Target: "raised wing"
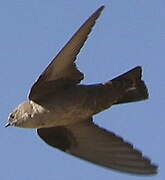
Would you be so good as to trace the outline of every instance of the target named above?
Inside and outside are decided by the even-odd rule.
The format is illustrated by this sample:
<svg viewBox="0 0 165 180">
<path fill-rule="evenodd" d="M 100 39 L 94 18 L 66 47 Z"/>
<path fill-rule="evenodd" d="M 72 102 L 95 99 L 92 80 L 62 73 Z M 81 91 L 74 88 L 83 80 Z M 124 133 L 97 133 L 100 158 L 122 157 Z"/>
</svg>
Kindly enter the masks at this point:
<svg viewBox="0 0 165 180">
<path fill-rule="evenodd" d="M 91 121 L 82 122 L 77 124 L 64 127 L 56 127 L 39 129 L 37 130 L 38 134 L 45 142 L 51 146 L 58 148 L 61 150 L 83 159 L 102 166 L 124 172 L 136 174 L 142 174 L 146 175 L 155 174 L 157 170 L 157 166 L 153 165 L 148 158 L 144 157 L 141 152 L 137 150 L 130 144 L 126 142 L 120 137 L 97 126 Z"/>
<path fill-rule="evenodd" d="M 77 68 L 74 62 L 76 59 L 76 57 L 86 40 L 94 25 L 96 20 L 99 16 L 104 7 L 105 6 L 101 6 L 100 8 L 96 10 L 71 38 L 68 42 L 57 55 L 48 66 L 40 76 L 39 78 L 32 87 L 29 95 L 29 99 L 34 101 L 40 97 L 49 93 L 56 90 L 56 88 L 62 87 L 66 85 L 70 85 L 79 83 L 83 78 L 84 76 Z"/>
</svg>

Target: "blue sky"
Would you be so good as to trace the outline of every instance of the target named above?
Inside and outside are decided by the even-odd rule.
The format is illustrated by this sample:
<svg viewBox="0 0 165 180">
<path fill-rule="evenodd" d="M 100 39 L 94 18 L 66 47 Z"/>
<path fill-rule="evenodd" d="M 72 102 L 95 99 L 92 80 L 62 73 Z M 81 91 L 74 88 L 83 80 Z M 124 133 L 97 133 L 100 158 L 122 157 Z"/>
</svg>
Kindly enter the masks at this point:
<svg viewBox="0 0 165 180">
<path fill-rule="evenodd" d="M 137 180 L 141 179 L 154 180 L 162 180 L 165 176 L 165 171 L 164 150 L 165 152 L 164 135 L 165 122 L 164 115 L 165 99 L 164 95 L 165 89 L 165 79 L 164 75 L 165 57 L 164 49 L 165 45 L 165 0 L 103 0 L 94 0 L 86 1 L 72 0 L 68 1 L 64 0 L 55 1 L 33 0 L 24 1 L 20 0 L 11 1 L 7 0 L 2 0 L 0 4 L 0 78 L 1 85 L 0 92 L 1 105 L 0 108 L 0 160 L 1 158 L 0 167 L 1 171 L 0 175 L 0 179 L 7 180 L 34 180 L 38 179 L 43 180 L 69 180 L 73 179 L 86 180 L 105 180 L 110 179 L 121 180 Z M 37 136 L 34 130 L 14 128 L 4 128 L 7 118 L 9 112 L 13 110 L 19 103 L 26 100 L 30 88 L 37 77 L 77 29 L 97 8 L 103 4 L 106 6 L 94 29 L 78 57 L 77 62 L 79 69 L 85 73 L 85 79 L 82 83 L 90 83 L 103 82 L 112 78 L 138 65 L 143 66 L 144 71 L 143 76 L 150 92 L 150 99 L 146 101 L 114 107 L 101 113 L 95 117 L 95 122 L 101 126 L 116 133 L 121 136 L 126 140 L 132 143 L 146 155 L 152 158 L 153 161 L 160 166 L 159 174 L 155 176 L 141 177 L 124 174 L 105 169 L 65 154 L 48 146 L 41 140 Z"/>
</svg>

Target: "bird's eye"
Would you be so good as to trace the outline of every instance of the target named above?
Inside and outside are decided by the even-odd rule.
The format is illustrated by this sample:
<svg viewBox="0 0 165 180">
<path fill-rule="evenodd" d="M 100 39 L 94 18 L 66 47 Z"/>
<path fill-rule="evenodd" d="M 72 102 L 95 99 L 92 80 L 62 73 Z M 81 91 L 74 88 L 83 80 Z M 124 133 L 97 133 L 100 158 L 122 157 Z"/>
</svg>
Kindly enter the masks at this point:
<svg viewBox="0 0 165 180">
<path fill-rule="evenodd" d="M 10 116 L 11 119 L 14 119 L 14 115 L 12 113 Z"/>
</svg>

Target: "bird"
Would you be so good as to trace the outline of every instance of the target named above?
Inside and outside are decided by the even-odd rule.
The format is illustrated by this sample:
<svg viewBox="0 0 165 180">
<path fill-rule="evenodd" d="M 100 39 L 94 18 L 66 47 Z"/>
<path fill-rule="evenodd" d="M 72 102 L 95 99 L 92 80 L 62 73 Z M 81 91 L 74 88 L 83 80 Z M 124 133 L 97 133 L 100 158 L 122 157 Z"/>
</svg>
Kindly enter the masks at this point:
<svg viewBox="0 0 165 180">
<path fill-rule="evenodd" d="M 99 126 L 93 121 L 93 116 L 109 108 L 118 104 L 129 103 L 148 99 L 149 95 L 148 90 L 142 78 L 142 66 L 137 66 L 115 78 L 103 83 L 92 84 L 88 85 L 79 83 L 84 79 L 84 74 L 78 70 L 75 61 L 77 56 L 88 37 L 88 36 L 105 6 L 101 6 L 90 16 L 65 45 L 42 73 L 33 85 L 28 96 L 28 100 L 22 103 L 9 114 L 8 122 L 5 127 L 11 126 L 23 128 L 34 128 L 41 139 L 47 144 L 64 152 L 77 157 L 101 166 L 121 172 L 139 175 L 153 175 L 157 173 L 158 166 L 152 163 L 150 159 L 144 155 L 131 144 L 118 135 Z"/>
</svg>

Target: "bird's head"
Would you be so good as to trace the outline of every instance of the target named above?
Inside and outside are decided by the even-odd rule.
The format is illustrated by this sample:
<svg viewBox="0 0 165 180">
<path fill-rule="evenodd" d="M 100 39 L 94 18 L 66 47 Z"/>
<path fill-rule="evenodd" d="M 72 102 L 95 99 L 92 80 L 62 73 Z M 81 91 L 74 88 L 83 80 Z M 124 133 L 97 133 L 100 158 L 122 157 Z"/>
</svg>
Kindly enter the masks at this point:
<svg viewBox="0 0 165 180">
<path fill-rule="evenodd" d="M 25 102 L 21 104 L 11 113 L 10 113 L 8 118 L 8 122 L 5 127 L 12 126 L 20 127 L 25 128 L 32 128 L 31 125 L 31 120 L 33 116 L 33 108 L 30 102 L 28 101 L 26 102 Z"/>
</svg>

